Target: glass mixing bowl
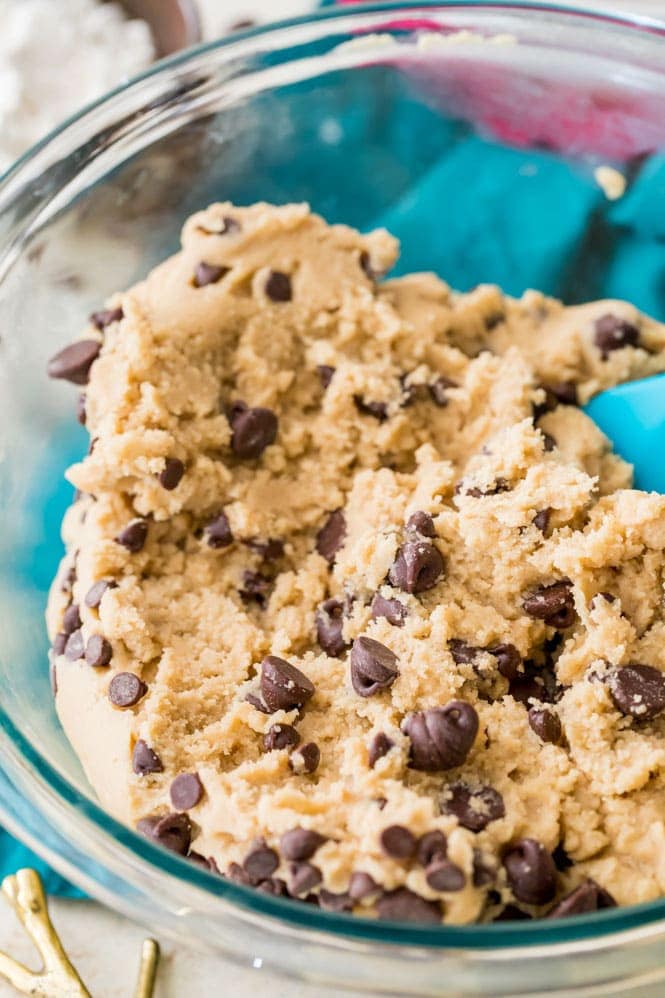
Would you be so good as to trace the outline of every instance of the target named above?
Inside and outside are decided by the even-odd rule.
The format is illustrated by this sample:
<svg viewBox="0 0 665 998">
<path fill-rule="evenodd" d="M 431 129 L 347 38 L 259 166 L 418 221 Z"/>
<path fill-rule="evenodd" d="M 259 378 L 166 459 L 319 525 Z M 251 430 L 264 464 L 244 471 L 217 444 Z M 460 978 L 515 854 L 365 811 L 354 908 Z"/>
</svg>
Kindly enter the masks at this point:
<svg viewBox="0 0 665 998">
<path fill-rule="evenodd" d="M 88 313 L 177 247 L 180 225 L 189 212 L 217 199 L 286 201 L 307 200 L 326 217 L 366 229 L 384 223 L 403 239 L 402 270 L 432 267 L 459 289 L 494 280 L 514 294 L 533 284 L 570 302 L 601 295 L 626 297 L 665 320 L 665 121 L 665 31 L 657 26 L 551 7 L 493 3 L 432 3 L 350 8 L 220 42 L 166 62 L 83 113 L 25 157 L 0 184 L 0 668 L 0 819 L 64 874 L 98 899 L 148 924 L 153 932 L 313 980 L 400 994 L 662 994 L 664 986 L 665 900 L 566 920 L 462 927 L 402 925 L 350 918 L 245 890 L 191 866 L 120 825 L 99 808 L 58 725 L 51 702 L 43 615 L 46 592 L 60 557 L 59 523 L 71 496 L 62 472 L 88 445 L 75 419 L 72 391 L 44 376 L 47 358 L 76 335 Z M 599 165 L 618 168 L 629 186 L 623 199 L 610 201 L 597 182 Z"/>
</svg>

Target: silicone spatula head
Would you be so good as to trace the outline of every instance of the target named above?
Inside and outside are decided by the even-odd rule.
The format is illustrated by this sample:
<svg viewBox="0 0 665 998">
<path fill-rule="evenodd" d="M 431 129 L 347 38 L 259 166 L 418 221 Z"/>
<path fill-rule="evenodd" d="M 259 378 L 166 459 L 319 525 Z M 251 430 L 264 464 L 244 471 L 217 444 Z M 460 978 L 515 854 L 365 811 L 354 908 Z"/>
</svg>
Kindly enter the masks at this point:
<svg viewBox="0 0 665 998">
<path fill-rule="evenodd" d="M 612 442 L 617 453 L 634 466 L 635 487 L 647 491 L 654 491 L 665 494 L 665 373 L 637 381 L 623 384 L 600 393 L 585 406 L 585 411 Z"/>
</svg>

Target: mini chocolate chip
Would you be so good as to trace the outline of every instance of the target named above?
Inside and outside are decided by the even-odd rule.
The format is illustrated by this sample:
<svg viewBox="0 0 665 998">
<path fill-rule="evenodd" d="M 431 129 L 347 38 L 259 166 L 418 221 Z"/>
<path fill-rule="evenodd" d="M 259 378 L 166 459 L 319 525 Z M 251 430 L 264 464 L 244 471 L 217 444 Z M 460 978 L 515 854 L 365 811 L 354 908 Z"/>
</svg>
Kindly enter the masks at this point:
<svg viewBox="0 0 665 998">
<path fill-rule="evenodd" d="M 263 742 L 265 751 L 280 750 L 297 746 L 300 740 L 300 737 L 297 731 L 293 726 L 286 724 L 276 724 L 271 726 L 264 736 Z"/>
<path fill-rule="evenodd" d="M 142 819 L 137 823 L 137 830 L 143 834 L 171 851 L 181 855 L 187 855 L 191 843 L 192 831 L 192 826 L 186 814 L 169 814 L 163 817 L 153 816 Z"/>
<path fill-rule="evenodd" d="M 251 879 L 244 869 L 237 863 L 234 862 L 229 864 L 224 878 L 231 880 L 234 883 L 246 886 L 251 886 Z"/>
<path fill-rule="evenodd" d="M 268 599 L 272 585 L 272 580 L 261 573 L 250 570 L 244 570 L 242 580 L 242 586 L 239 590 L 239 596 L 245 603 L 256 602 L 262 607 Z"/>
<path fill-rule="evenodd" d="M 260 839 L 254 842 L 242 863 L 242 867 L 252 882 L 256 883 L 269 877 L 276 871 L 279 865 L 279 858 L 276 851 L 267 846 L 264 840 Z"/>
<path fill-rule="evenodd" d="M 498 670 L 501 675 L 510 680 L 515 676 L 522 662 L 521 656 L 517 648 L 513 645 L 509 643 L 501 643 L 486 649 L 497 661 Z"/>
<path fill-rule="evenodd" d="M 547 914 L 546 918 L 560 918 L 589 913 L 604 909 L 616 907 L 616 902 L 611 894 L 592 880 L 587 879 L 555 905 Z"/>
<path fill-rule="evenodd" d="M 491 786 L 485 785 L 475 788 L 463 783 L 456 783 L 447 787 L 441 802 L 441 813 L 455 815 L 461 826 L 475 833 L 482 831 L 492 822 L 505 817 L 505 807 L 502 795 Z"/>
<path fill-rule="evenodd" d="M 291 753 L 289 760 L 289 764 L 292 771 L 299 775 L 314 773 L 318 767 L 320 760 L 320 750 L 316 743 L 311 742 L 294 749 Z"/>
<path fill-rule="evenodd" d="M 71 593 L 73 585 L 77 579 L 76 562 L 75 560 L 63 575 L 63 576 L 60 588 L 62 592 Z M 76 502 L 76 496 L 74 500 Z"/>
<path fill-rule="evenodd" d="M 271 538 L 264 541 L 256 538 L 250 538 L 243 541 L 243 543 L 258 555 L 266 562 L 272 562 L 278 560 L 284 556 L 284 543 L 281 539 Z"/>
<path fill-rule="evenodd" d="M 59 656 L 63 654 L 66 646 L 69 635 L 68 635 L 63 632 L 58 632 L 53 639 L 52 650 L 55 656 Z"/>
<path fill-rule="evenodd" d="M 398 676 L 399 672 L 397 666 L 398 659 L 392 651 L 378 641 L 363 635 L 354 640 L 350 656 L 351 683 L 356 693 L 363 697 L 370 697 L 381 691 L 389 688 Z"/>
<path fill-rule="evenodd" d="M 274 896 L 287 896 L 288 892 L 286 882 L 280 878 L 271 877 L 256 885 L 256 890 Z"/>
<path fill-rule="evenodd" d="M 337 913 L 353 911 L 354 906 L 354 902 L 348 893 L 344 892 L 340 893 L 334 893 L 324 888 L 319 891 L 318 898 L 319 905 L 323 910 Z"/>
<path fill-rule="evenodd" d="M 67 380 L 77 385 L 84 385 L 88 383 L 90 369 L 100 353 L 101 345 L 100 341 L 87 339 L 78 341 L 65 348 L 54 356 L 48 363 L 47 372 L 50 378 Z"/>
<path fill-rule="evenodd" d="M 211 264 L 201 261 L 196 266 L 192 282 L 195 288 L 201 288 L 216 283 L 229 273 L 230 268 L 226 266 L 222 266 Z"/>
<path fill-rule="evenodd" d="M 183 462 L 176 458 L 166 458 L 164 469 L 159 473 L 158 478 L 159 482 L 165 490 L 171 491 L 175 489 L 181 481 L 185 471 L 185 466 Z"/>
<path fill-rule="evenodd" d="M 105 667 L 110 664 L 113 654 L 112 646 L 108 640 L 101 635 L 97 634 L 91 636 L 88 640 L 85 651 L 85 658 L 87 663 L 92 667 Z"/>
<path fill-rule="evenodd" d="M 169 792 L 172 805 L 177 811 L 186 811 L 196 806 L 200 801 L 204 791 L 201 781 L 197 773 L 181 773 L 175 777 L 171 784 Z"/>
<path fill-rule="evenodd" d="M 64 633 L 69 635 L 74 631 L 79 629 L 82 623 L 78 604 L 70 604 L 64 612 L 62 620 L 61 628 Z"/>
<path fill-rule="evenodd" d="M 289 865 L 289 873 L 288 888 L 291 895 L 297 897 L 307 893 L 320 884 L 323 878 L 320 869 L 314 865 L 308 862 L 296 862 Z"/>
<path fill-rule="evenodd" d="M 233 536 L 227 515 L 222 512 L 205 526 L 204 533 L 208 546 L 214 549 L 219 549 L 227 547 L 233 543 Z"/>
<path fill-rule="evenodd" d="M 336 509 L 329 516 L 326 522 L 316 535 L 316 550 L 330 565 L 334 564 L 336 554 L 344 544 L 347 530 L 345 517 L 342 509 Z"/>
<path fill-rule="evenodd" d="M 606 314 L 595 321 L 594 342 L 601 352 L 602 358 L 606 360 L 610 352 L 630 346 L 636 348 L 639 344 L 639 330 L 635 325 L 626 320 L 611 314 Z"/>
<path fill-rule="evenodd" d="M 112 580 L 102 579 L 93 584 L 87 593 L 84 599 L 85 604 L 90 608 L 98 608 L 106 591 L 110 589 L 117 588 L 117 583 Z"/>
<path fill-rule="evenodd" d="M 445 569 L 443 559 L 437 548 L 431 543 L 427 541 L 406 541 L 399 550 L 389 573 L 389 581 L 395 587 L 412 594 L 419 594 L 434 587 Z"/>
<path fill-rule="evenodd" d="M 390 750 L 394 746 L 394 742 L 383 732 L 378 732 L 371 741 L 369 748 L 368 757 L 369 767 L 374 768 L 379 759 L 385 756 Z"/>
<path fill-rule="evenodd" d="M 425 872 L 425 878 L 428 885 L 434 890 L 445 892 L 455 892 L 463 889 L 466 883 L 466 878 L 464 873 L 461 868 L 451 861 L 446 859 L 435 859 L 427 868 Z"/>
<path fill-rule="evenodd" d="M 392 626 L 403 627 L 405 619 L 408 615 L 408 607 L 397 598 L 389 599 L 377 593 L 374 597 L 371 606 L 371 619 L 376 620 L 380 618 L 385 618 Z"/>
<path fill-rule="evenodd" d="M 518 900 L 528 904 L 540 905 L 552 900 L 556 891 L 556 868 L 551 855 L 541 843 L 531 838 L 523 838 L 514 843 L 503 855 L 503 863 L 512 892 Z"/>
<path fill-rule="evenodd" d="M 493 919 L 493 923 L 498 923 L 508 921 L 515 921 L 532 920 L 532 916 L 516 906 L 512 904 L 507 904 L 497 916 Z"/>
<path fill-rule="evenodd" d="M 317 611 L 315 619 L 318 643 L 324 652 L 332 657 L 340 657 L 349 647 L 343 636 L 344 615 L 345 605 L 339 600 L 331 598 L 324 601 Z"/>
<path fill-rule="evenodd" d="M 86 405 L 86 396 L 84 392 L 78 395 L 76 411 L 77 420 L 82 426 L 86 425 L 87 418 Z"/>
<path fill-rule="evenodd" d="M 550 710 L 543 708 L 531 707 L 528 712 L 528 719 L 530 727 L 541 740 L 546 743 L 559 744 L 562 737 L 562 727 L 561 722 L 557 714 Z"/>
<path fill-rule="evenodd" d="M 84 653 L 84 639 L 81 629 L 77 629 L 70 634 L 67 640 L 64 653 L 67 659 L 71 661 L 75 661 L 83 657 Z"/>
<path fill-rule="evenodd" d="M 404 886 L 393 891 L 385 892 L 382 897 L 377 900 L 376 907 L 379 919 L 402 922 L 441 923 L 441 911 L 438 903 L 425 900 Z"/>
<path fill-rule="evenodd" d="M 196 851 L 190 850 L 186 858 L 191 862 L 209 872 L 213 872 L 219 874 L 219 870 L 215 861 L 213 858 L 207 858 Z"/>
<path fill-rule="evenodd" d="M 132 553 L 139 553 L 143 548 L 147 539 L 148 529 L 148 521 L 144 519 L 137 519 L 133 521 L 118 534 L 115 541 Z"/>
<path fill-rule="evenodd" d="M 541 435 L 543 439 L 543 448 L 545 452 L 552 452 L 556 448 L 557 444 L 555 438 L 551 434 L 541 431 Z"/>
<path fill-rule="evenodd" d="M 231 447 L 234 453 L 242 459 L 251 460 L 258 459 L 267 447 L 273 444 L 277 436 L 278 426 L 278 418 L 271 409 L 260 407 L 253 407 L 236 413 L 231 420 Z"/>
<path fill-rule="evenodd" d="M 336 371 L 336 368 L 328 365 L 317 365 L 316 369 L 320 379 L 322 386 L 324 390 L 328 388 Z"/>
<path fill-rule="evenodd" d="M 424 537 L 431 538 L 436 537 L 436 532 L 431 514 L 421 511 L 415 511 L 408 519 L 406 525 L 406 530 L 412 532 L 416 533 Z"/>
<path fill-rule="evenodd" d="M 536 513 L 532 521 L 535 527 L 540 530 L 544 535 L 547 532 L 552 511 L 552 509 L 548 507 Z"/>
<path fill-rule="evenodd" d="M 610 604 L 616 602 L 617 597 L 611 593 L 602 591 L 596 594 L 590 601 L 590 608 L 593 609 L 599 604 L 601 600 Z"/>
<path fill-rule="evenodd" d="M 136 675 L 130 672 L 123 672 L 115 675 L 109 685 L 108 695 L 111 703 L 120 708 L 126 708 L 134 706 L 147 693 L 148 689 L 147 685 L 140 680 Z"/>
<path fill-rule="evenodd" d="M 473 849 L 472 877 L 472 882 L 475 887 L 487 886 L 495 882 L 496 876 L 496 870 L 489 859 L 483 856 L 483 853 L 478 849 Z"/>
<path fill-rule="evenodd" d="M 651 666 L 639 664 L 630 664 L 616 670 L 609 676 L 608 684 L 612 700 L 616 708 L 623 714 L 639 720 L 650 720 L 660 714 L 665 708 L 665 673 Z"/>
<path fill-rule="evenodd" d="M 150 774 L 163 772 L 163 765 L 159 757 L 148 745 L 143 739 L 139 739 L 135 745 L 132 757 L 132 765 L 134 773 L 140 776 L 144 776 Z"/>
<path fill-rule="evenodd" d="M 572 381 L 562 381 L 548 384 L 544 386 L 557 400 L 561 404 L 573 406 L 577 406 L 579 403 L 576 383 Z"/>
<path fill-rule="evenodd" d="M 423 867 L 427 867 L 435 860 L 446 858 L 447 852 L 447 841 L 445 836 L 440 830 L 433 830 L 423 835 L 418 841 L 416 853 L 417 862 Z"/>
<path fill-rule="evenodd" d="M 417 840 L 411 831 L 407 828 L 401 825 L 390 825 L 382 831 L 380 838 L 381 847 L 388 856 L 395 859 L 404 860 L 409 859 L 415 854 L 417 846 Z"/>
<path fill-rule="evenodd" d="M 380 892 L 381 888 L 368 873 L 360 871 L 355 871 L 351 876 L 348 889 L 349 896 L 356 901 L 362 900 Z"/>
<path fill-rule="evenodd" d="M 543 620 L 547 625 L 560 629 L 565 629 L 573 625 L 576 618 L 575 604 L 570 581 L 565 579 L 548 586 L 542 586 L 524 597 L 522 604 L 524 611 L 533 618 Z"/>
<path fill-rule="evenodd" d="M 366 401 L 362 395 L 358 394 L 353 394 L 353 400 L 357 409 L 361 414 L 370 415 L 378 421 L 383 423 L 388 417 L 388 410 L 387 403 L 382 401 Z"/>
<path fill-rule="evenodd" d="M 400 404 L 402 408 L 408 407 L 417 402 L 426 401 L 430 396 L 429 386 L 423 383 L 407 382 L 410 376 L 407 372 L 399 376 L 399 382 L 402 393 L 402 398 Z"/>
<path fill-rule="evenodd" d="M 456 664 L 473 664 L 476 659 L 477 655 L 483 651 L 483 649 L 470 645 L 463 641 L 458 639 L 450 639 L 448 643 L 450 652 Z"/>
<path fill-rule="evenodd" d="M 552 671 L 545 666 L 539 667 L 532 662 L 525 662 L 523 671 L 510 679 L 509 693 L 516 701 L 528 706 L 531 700 L 551 703 L 558 699 L 559 689 Z"/>
<path fill-rule="evenodd" d="M 92 313 L 89 318 L 91 322 L 99 331 L 103 331 L 112 323 L 121 321 L 124 317 L 124 313 L 122 307 L 117 307 L 112 309 L 102 310 Z"/>
<path fill-rule="evenodd" d="M 474 498 L 478 498 L 492 496 L 511 490 L 510 484 L 504 479 L 500 477 L 483 489 L 476 486 L 468 487 L 464 481 L 459 482 L 455 487 L 455 495 L 463 495 Z"/>
<path fill-rule="evenodd" d="M 314 686 L 307 676 L 287 661 L 279 657 L 270 655 L 262 661 L 260 685 L 263 698 L 271 712 L 301 708 L 313 695 L 315 691 Z"/>
<path fill-rule="evenodd" d="M 449 402 L 448 389 L 459 387 L 458 383 L 444 376 L 440 376 L 429 387 L 430 392 L 432 399 L 437 406 L 442 408 L 447 406 Z"/>
<path fill-rule="evenodd" d="M 313 830 L 296 827 L 283 834 L 280 840 L 280 851 L 283 857 L 288 860 L 309 860 L 319 848 L 327 841 L 326 837 Z"/>
<path fill-rule="evenodd" d="M 475 740 L 478 730 L 478 716 L 472 705 L 462 701 L 454 700 L 443 706 L 430 708 L 421 712 L 414 712 L 404 720 L 403 729 L 410 739 L 410 766 L 415 769 L 425 771 L 443 771 L 463 765 Z"/>
<path fill-rule="evenodd" d="M 563 872 L 573 867 L 574 863 L 560 842 L 553 851 L 552 856 L 553 860 L 558 871 Z"/>
<path fill-rule="evenodd" d="M 279 271 L 271 271 L 266 280 L 264 288 L 265 293 L 270 300 L 276 303 L 282 303 L 292 301 L 292 285 L 290 275 Z"/>
</svg>

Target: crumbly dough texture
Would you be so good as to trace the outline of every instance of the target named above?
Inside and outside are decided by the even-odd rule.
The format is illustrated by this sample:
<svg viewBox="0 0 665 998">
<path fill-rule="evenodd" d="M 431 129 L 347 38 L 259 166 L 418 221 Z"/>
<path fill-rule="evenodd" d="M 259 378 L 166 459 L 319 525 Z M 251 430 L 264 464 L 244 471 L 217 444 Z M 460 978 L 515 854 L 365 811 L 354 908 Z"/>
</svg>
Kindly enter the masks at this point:
<svg viewBox="0 0 665 998">
<path fill-rule="evenodd" d="M 169 789 L 176 775 L 197 772 L 203 793 L 188 811 L 196 854 L 213 858 L 222 873 L 243 861 L 261 839 L 279 855 L 275 876 L 290 884 L 295 872 L 280 852 L 283 833 L 300 826 L 326 836 L 311 860 L 322 876 L 309 893 L 346 895 L 352 874 L 365 871 L 386 893 L 402 887 L 438 905 L 446 923 L 490 922 L 509 904 L 539 916 L 552 906 L 519 901 L 502 860 L 513 842 L 532 837 L 558 858 L 557 900 L 590 877 L 623 905 L 665 894 L 665 715 L 644 722 L 617 710 L 604 675 L 633 661 L 665 671 L 664 571 L 665 497 L 631 490 L 631 470 L 577 405 L 545 406 L 542 385 L 574 381 L 580 403 L 607 386 L 665 369 L 665 328 L 620 301 L 567 307 L 532 290 L 516 301 L 490 285 L 459 295 L 431 273 L 377 281 L 397 259 L 397 242 L 383 230 L 364 236 L 342 225 L 329 226 L 304 205 L 238 207 L 220 203 L 186 221 L 181 251 L 108 304 L 124 316 L 85 336 L 104 340 L 86 389 L 86 419 L 94 448 L 66 474 L 80 492 L 62 527 L 67 553 L 47 607 L 59 716 L 102 803 L 126 823 L 174 811 Z M 411 768 L 405 718 L 453 699 L 474 705 L 480 728 L 463 765 L 442 772 Z M 351 683 L 349 647 L 333 658 L 317 642 L 316 613 L 328 597 L 344 603 L 343 639 L 348 646 L 362 634 L 383 643 L 397 658 L 398 678 L 372 696 L 359 696 Z M 544 742 L 528 722 L 528 704 L 513 696 L 489 649 L 504 642 L 516 647 L 528 672 L 555 675 L 558 689 L 547 706 L 562 722 L 559 743 Z M 429 590 L 411 594 L 388 582 L 411 513 L 430 513 L 445 571 Z M 462 889 L 434 890 L 418 860 L 388 855 L 381 834 L 395 824 L 418 836 L 439 829 L 447 839 L 447 858 L 464 873 Z M 264 713 L 250 702 L 266 655 L 284 658 L 311 679 L 316 692 L 301 708 Z M 274 411 L 279 421 L 276 439 L 254 460 L 233 452 L 229 406 L 238 400 Z M 475 833 L 440 806 L 449 786 L 492 787 L 503 799 L 505 813 Z M 570 580 L 576 614 L 573 625 L 560 631 L 523 610 L 524 595 L 563 579 Z M 112 645 L 111 665 L 96 668 L 56 647 L 71 602 L 79 606 L 83 644 L 98 633 Z M 303 744 L 317 743 L 321 760 L 312 774 L 292 762 L 289 749 L 266 751 L 263 736 L 277 723 L 294 725 Z M 639 343 L 603 353 L 594 340 L 597 319 L 610 314 L 639 329 Z M 317 552 L 317 534 L 337 508 L 343 511 L 347 532 L 332 565 Z M 134 706 L 120 708 L 109 701 L 109 681 L 122 671 L 138 675 L 148 690 Z M 402 627 L 370 614 L 375 594 L 402 602 L 406 615 Z M 131 757 L 140 738 L 158 755 L 163 771 L 137 775 Z M 147 540 L 134 554 L 115 539 L 137 517 L 147 521 Z M 211 548 L 205 527 L 224 512 L 234 542 Z M 291 300 L 274 300 L 265 292 L 274 271 L 290 276 Z M 185 469 L 176 488 L 165 489 L 158 476 L 174 457 Z M 85 595 L 98 580 L 113 580 L 97 607 L 86 607 Z M 379 732 L 393 744 L 371 767 L 369 748 Z M 263 577 L 263 602 L 247 595 L 247 571 Z M 356 914 L 376 915 L 376 893 L 355 902 Z M 256 544 L 282 540 L 284 553 L 266 557 Z M 443 376 L 445 398 L 437 405 L 429 388 Z M 213 269 L 215 281 L 196 282 L 200 262 Z M 472 656 L 452 652 L 456 641 L 472 647 Z M 545 530 L 533 523 L 543 510 L 550 510 Z"/>
</svg>

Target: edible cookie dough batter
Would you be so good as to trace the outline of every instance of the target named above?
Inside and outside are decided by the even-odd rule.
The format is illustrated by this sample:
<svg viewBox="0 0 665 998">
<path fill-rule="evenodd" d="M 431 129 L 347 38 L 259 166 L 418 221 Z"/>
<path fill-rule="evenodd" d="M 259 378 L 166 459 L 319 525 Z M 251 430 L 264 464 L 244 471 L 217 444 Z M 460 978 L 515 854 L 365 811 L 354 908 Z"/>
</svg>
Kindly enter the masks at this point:
<svg viewBox="0 0 665 998">
<path fill-rule="evenodd" d="M 383 281 L 397 256 L 397 243 L 383 230 L 364 236 L 344 226 L 328 226 L 303 205 L 238 207 L 219 203 L 187 220 L 181 251 L 93 316 L 85 337 L 52 359 L 48 373 L 84 386 L 78 413 L 91 435 L 90 453 L 67 474 L 80 493 L 63 522 L 67 553 L 48 604 L 53 683 L 59 716 L 104 806 L 155 841 L 234 881 L 342 911 L 388 919 L 457 923 L 565 915 L 665 895 L 665 626 L 663 600 L 665 497 L 631 490 L 631 471 L 578 406 L 602 388 L 665 369 L 665 328 L 620 301 L 567 308 L 533 290 L 514 301 L 490 285 L 459 295 L 430 273 Z"/>
</svg>

